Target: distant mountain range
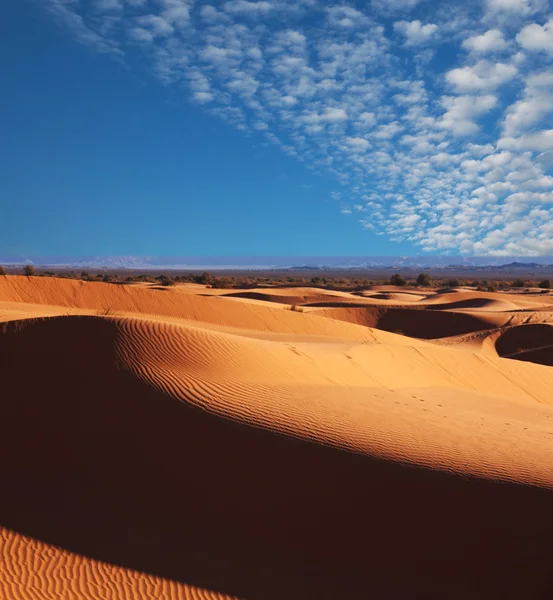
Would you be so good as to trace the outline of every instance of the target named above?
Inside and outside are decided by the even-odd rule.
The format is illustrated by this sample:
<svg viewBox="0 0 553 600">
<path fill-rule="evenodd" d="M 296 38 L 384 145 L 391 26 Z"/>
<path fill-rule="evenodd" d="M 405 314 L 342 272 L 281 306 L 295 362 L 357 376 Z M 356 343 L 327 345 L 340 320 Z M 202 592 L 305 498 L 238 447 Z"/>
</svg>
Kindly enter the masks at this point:
<svg viewBox="0 0 553 600">
<path fill-rule="evenodd" d="M 171 270 L 277 270 L 306 271 L 384 269 L 402 268 L 411 269 L 477 269 L 511 270 L 522 269 L 549 270 L 553 269 L 553 257 L 532 257 L 527 259 L 519 257 L 418 256 L 308 257 L 304 256 L 290 257 L 164 257 L 148 256 L 92 256 L 84 257 L 62 256 L 0 256 L 0 265 L 8 267 L 20 267 L 30 264 L 40 268 L 65 269 L 87 269 L 158 270 L 162 269 Z"/>
</svg>

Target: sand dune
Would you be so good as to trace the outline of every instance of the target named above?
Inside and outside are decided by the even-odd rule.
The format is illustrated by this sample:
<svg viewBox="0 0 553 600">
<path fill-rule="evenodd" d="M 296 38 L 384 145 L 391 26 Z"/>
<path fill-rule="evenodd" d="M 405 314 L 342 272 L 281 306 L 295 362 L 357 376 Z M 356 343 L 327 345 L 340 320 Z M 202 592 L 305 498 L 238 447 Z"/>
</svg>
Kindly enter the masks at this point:
<svg viewBox="0 0 553 600">
<path fill-rule="evenodd" d="M 270 302 L 292 305 L 298 305 L 315 302 L 336 301 L 347 300 L 351 301 L 356 298 L 352 294 L 345 292 L 331 291 L 314 288 L 269 288 L 267 289 L 244 290 L 227 292 L 223 295 L 227 297 L 262 300 Z"/>
<path fill-rule="evenodd" d="M 553 370 L 546 366 L 496 356 L 544 351 L 553 328 L 547 324 L 496 325 L 514 315 L 481 306 L 479 313 L 386 307 L 307 309 L 297 312 L 237 298 L 204 297 L 194 293 L 49 279 L 0 277 L 0 369 L 2 377 L 0 456 L 0 597 L 8 599 L 195 598 L 437 598 L 550 598 L 553 593 L 551 558 L 553 482 Z M 435 343 L 375 329 L 371 318 L 379 328 L 389 319 L 403 325 L 414 319 L 443 341 Z M 448 327 L 464 339 L 458 345 L 441 335 Z M 489 341 L 494 351 L 469 342 L 470 335 Z"/>
<path fill-rule="evenodd" d="M 130 316 L 148 315 L 171 320 L 182 320 L 230 330 L 245 330 L 267 334 L 311 335 L 361 340 L 370 338 L 369 332 L 360 328 L 344 326 L 330 320 L 323 322 L 290 310 L 286 311 L 267 305 L 249 305 L 223 298 L 148 289 L 139 287 L 48 278 L 11 276 L 0 278 L 0 316 L 4 307 L 13 308 L 17 306 L 26 307 L 31 303 L 39 316 L 46 314 L 86 314 Z"/>
<path fill-rule="evenodd" d="M 498 322 L 493 314 L 472 314 L 463 312 L 427 311 L 422 307 L 413 308 L 407 307 L 361 307 L 357 306 L 341 307 L 334 307 L 330 308 L 312 309 L 312 314 L 378 329 L 423 339 L 433 339 L 463 334 L 476 331 L 486 330 L 493 326 L 500 326 L 508 321 L 509 315 L 501 316 Z"/>
<path fill-rule="evenodd" d="M 87 558 L 82 556 L 4 528 L 0 528 L 0 555 L 2 559 L 2 571 L 0 575 L 0 597 L 4 599 L 15 598 L 51 599 L 64 598 L 127 598 L 131 600 L 140 600 L 144 598 L 154 598 L 158 600 L 231 600 L 232 596 L 164 579 L 154 575 Z"/>
<path fill-rule="evenodd" d="M 382 293 L 377 293 L 370 296 L 371 300 L 392 300 L 402 302 L 415 302 L 423 300 L 427 297 L 419 294 L 408 293 L 402 292 L 384 292 Z"/>
<path fill-rule="evenodd" d="M 548 297 L 540 296 L 533 296 L 520 293 L 481 292 L 459 290 L 454 292 L 448 291 L 444 293 L 439 293 L 429 294 L 424 301 L 424 304 L 433 304 L 446 305 L 450 303 L 471 303 L 485 305 L 485 301 L 488 301 L 490 306 L 493 306 L 493 302 L 505 303 L 509 303 L 509 305 L 519 309 L 528 308 L 532 309 L 547 305 L 550 301 Z"/>
</svg>

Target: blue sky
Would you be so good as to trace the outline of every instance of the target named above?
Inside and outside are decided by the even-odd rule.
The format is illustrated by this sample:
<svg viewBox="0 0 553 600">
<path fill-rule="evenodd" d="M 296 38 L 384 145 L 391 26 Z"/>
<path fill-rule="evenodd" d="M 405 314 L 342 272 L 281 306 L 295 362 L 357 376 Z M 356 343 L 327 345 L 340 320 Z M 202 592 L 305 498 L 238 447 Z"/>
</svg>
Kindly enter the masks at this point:
<svg viewBox="0 0 553 600">
<path fill-rule="evenodd" d="M 0 250 L 1 254 L 272 255 L 403 255 L 407 254 L 552 255 L 553 243 L 553 8 L 547 0 L 480 0 L 437 2 L 430 0 L 366 0 L 354 3 L 293 0 L 23 0 L 4 4 L 0 41 L 3 59 L 0 121 L 2 178 L 0 186 Z"/>
</svg>

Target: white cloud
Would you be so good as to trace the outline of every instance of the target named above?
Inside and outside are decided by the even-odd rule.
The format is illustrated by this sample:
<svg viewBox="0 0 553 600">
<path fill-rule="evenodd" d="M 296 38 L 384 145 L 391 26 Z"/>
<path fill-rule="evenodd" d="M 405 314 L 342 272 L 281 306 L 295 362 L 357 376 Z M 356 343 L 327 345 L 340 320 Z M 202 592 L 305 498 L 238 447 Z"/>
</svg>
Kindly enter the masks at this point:
<svg viewBox="0 0 553 600">
<path fill-rule="evenodd" d="M 530 150 L 538 152 L 543 152 L 553 150 L 553 129 L 548 130 L 534 131 L 523 135 L 515 139 L 511 138 L 507 138 L 499 141 L 502 142 L 501 147 L 508 147 L 511 149 Z"/>
<path fill-rule="evenodd" d="M 547 23 L 542 26 L 536 23 L 531 24 L 524 27 L 517 36 L 517 41 L 524 49 L 537 52 L 541 51 L 553 54 L 553 18 L 550 18 Z"/>
<path fill-rule="evenodd" d="M 347 120 L 348 118 L 347 112 L 343 109 L 334 107 L 326 108 L 322 114 L 315 113 L 311 113 L 303 117 L 303 121 L 307 123 L 339 123 Z"/>
<path fill-rule="evenodd" d="M 506 112 L 503 124 L 503 132 L 505 137 L 511 137 L 516 136 L 538 123 L 546 116 L 553 111 L 553 71 L 545 71 L 541 73 L 532 75 L 527 78 L 522 98 L 511 105 Z"/>
<path fill-rule="evenodd" d="M 465 49 L 478 53 L 487 53 L 499 51 L 506 49 L 508 45 L 505 40 L 501 31 L 497 29 L 491 29 L 480 35 L 472 36 L 464 40 L 462 44 Z"/>
<path fill-rule="evenodd" d="M 374 112 L 362 112 L 358 117 L 356 124 L 361 128 L 367 128 L 365 129 L 372 128 L 376 123 L 376 117 Z"/>
<path fill-rule="evenodd" d="M 479 157 L 491 154 L 494 150 L 494 146 L 491 144 L 487 144 L 483 145 L 470 143 L 466 147 L 468 152 L 472 155 Z"/>
<path fill-rule="evenodd" d="M 266 14 L 274 8 L 272 3 L 265 0 L 252 1 L 248 0 L 229 0 L 223 4 L 224 10 L 228 13 L 245 15 L 248 16 L 257 16 Z"/>
<path fill-rule="evenodd" d="M 404 129 L 402 125 L 397 121 L 395 121 L 388 124 L 382 125 L 375 130 L 372 134 L 372 137 L 383 140 L 388 140 L 394 137 Z"/>
<path fill-rule="evenodd" d="M 193 92 L 193 99 L 199 103 L 205 103 L 209 102 L 213 100 L 214 96 L 212 93 L 204 91 Z"/>
<path fill-rule="evenodd" d="M 138 28 L 144 30 L 152 35 L 152 37 L 159 36 L 166 36 L 171 35 L 174 31 L 174 27 L 162 17 L 154 15 L 148 15 L 135 18 Z"/>
<path fill-rule="evenodd" d="M 453 69 L 447 72 L 445 79 L 461 93 L 492 90 L 514 78 L 518 71 L 517 67 L 513 65 L 504 63 L 493 63 L 486 60 L 482 60 L 472 66 L 461 67 Z"/>
<path fill-rule="evenodd" d="M 529 0 L 488 0 L 487 3 L 488 9 L 494 12 L 498 12 L 502 11 L 515 13 L 518 14 L 526 14 L 531 12 L 531 6 Z"/>
<path fill-rule="evenodd" d="M 190 18 L 191 5 L 194 0 L 157 0 L 162 7 L 161 16 L 169 23 L 170 23 L 176 27 L 183 27 L 187 26 Z"/>
<path fill-rule="evenodd" d="M 349 28 L 362 27 L 367 25 L 370 23 L 370 19 L 363 13 L 349 6 L 341 5 L 343 6 L 335 6 L 327 8 L 328 20 L 331 25 L 343 28 Z"/>
<path fill-rule="evenodd" d="M 423 44 L 432 39 L 438 30 L 438 26 L 434 24 L 422 24 L 420 20 L 415 20 L 413 21 L 401 21 L 394 23 L 394 30 L 402 35 L 406 38 L 406 44 L 412 46 Z"/>
<path fill-rule="evenodd" d="M 368 149 L 370 145 L 369 141 L 363 138 L 359 137 L 349 137 L 345 139 L 345 143 L 348 148 L 355 152 L 362 152 Z"/>
<path fill-rule="evenodd" d="M 203 5 L 199 10 L 199 14 L 203 20 L 211 24 L 218 24 L 225 23 L 229 21 L 229 16 L 218 10 L 214 6 L 210 5 Z"/>
<path fill-rule="evenodd" d="M 497 106 L 497 98 L 492 95 L 475 96 L 467 95 L 454 97 L 448 96 L 443 97 L 441 101 L 442 106 L 447 110 L 441 119 L 440 126 L 445 129 L 451 130 L 453 134 L 462 136 L 474 134 L 479 131 L 479 126 L 475 123 L 474 119 L 488 112 Z"/>
</svg>

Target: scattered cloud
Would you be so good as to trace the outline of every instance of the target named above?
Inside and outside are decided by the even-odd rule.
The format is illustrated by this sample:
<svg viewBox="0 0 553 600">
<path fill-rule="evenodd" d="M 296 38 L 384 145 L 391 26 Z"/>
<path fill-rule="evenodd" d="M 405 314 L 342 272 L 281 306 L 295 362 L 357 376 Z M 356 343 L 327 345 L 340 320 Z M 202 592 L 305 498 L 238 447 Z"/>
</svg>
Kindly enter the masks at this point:
<svg viewBox="0 0 553 600">
<path fill-rule="evenodd" d="M 516 38 L 519 44 L 525 49 L 531 51 L 548 53 L 553 54 L 553 18 L 551 18 L 542 26 L 536 23 L 533 23 L 524 27 L 517 36 Z"/>
<path fill-rule="evenodd" d="M 362 152 L 368 149 L 370 145 L 369 141 L 363 138 L 359 137 L 348 137 L 345 141 L 346 145 L 354 152 Z"/>
<path fill-rule="evenodd" d="M 508 46 L 501 31 L 497 29 L 491 29 L 482 34 L 469 37 L 463 41 L 462 46 L 466 49 L 473 52 L 482 54 L 501 51 L 506 49 Z"/>
<path fill-rule="evenodd" d="M 527 255 L 553 253 L 553 68 L 551 64 L 553 22 L 547 0 L 484 0 L 478 3 L 429 0 L 374 0 L 364 5 L 339 1 L 289 0 L 115 0 L 38 0 L 79 42 L 133 65 L 143 61 L 150 74 L 162 84 L 185 90 L 190 100 L 210 115 L 271 144 L 318 173 L 332 174 L 342 190 L 333 195 L 341 212 L 360 222 L 364 228 L 432 252 Z"/>
<path fill-rule="evenodd" d="M 330 24 L 336 26 L 344 28 L 350 28 L 361 27 L 370 23 L 370 19 L 363 13 L 349 6 L 341 5 L 343 6 L 335 6 L 327 8 L 328 19 Z"/>
<path fill-rule="evenodd" d="M 482 60 L 472 66 L 466 66 L 450 70 L 446 75 L 447 80 L 457 91 L 462 93 L 492 90 L 511 80 L 517 74 L 518 70 L 515 65 L 502 63 L 494 63 L 486 60 Z"/>
<path fill-rule="evenodd" d="M 438 26 L 434 24 L 423 24 L 418 19 L 410 22 L 406 21 L 401 21 L 394 23 L 394 30 L 402 35 L 406 38 L 406 44 L 410 46 L 420 45 L 428 42 L 434 37 L 438 30 Z"/>
<path fill-rule="evenodd" d="M 531 4 L 529 0 L 488 0 L 487 4 L 489 9 L 494 12 L 509 12 L 519 14 L 526 14 L 531 12 L 532 10 Z"/>
<path fill-rule="evenodd" d="M 269 2 L 265 0 L 252 1 L 248 0 L 229 0 L 223 4 L 223 9 L 228 13 L 240 15 L 256 16 L 263 15 L 273 10 L 274 6 Z"/>
<path fill-rule="evenodd" d="M 511 137 L 515 137 L 519 134 L 540 123 L 542 119 L 553 112 L 553 71 L 546 70 L 527 77 L 525 86 L 521 98 L 509 106 L 506 111 L 503 121 L 503 130 L 504 136 Z"/>
<path fill-rule="evenodd" d="M 465 136 L 478 133 L 480 128 L 474 120 L 497 106 L 497 98 L 490 94 L 478 96 L 465 95 L 457 96 L 446 96 L 442 98 L 441 103 L 446 111 L 441 119 L 440 126 L 451 131 L 454 135 Z"/>
</svg>

